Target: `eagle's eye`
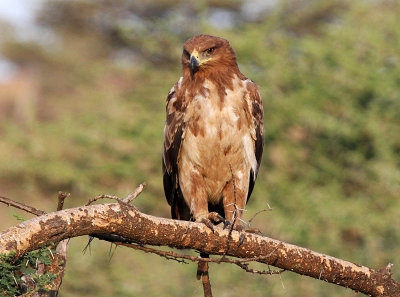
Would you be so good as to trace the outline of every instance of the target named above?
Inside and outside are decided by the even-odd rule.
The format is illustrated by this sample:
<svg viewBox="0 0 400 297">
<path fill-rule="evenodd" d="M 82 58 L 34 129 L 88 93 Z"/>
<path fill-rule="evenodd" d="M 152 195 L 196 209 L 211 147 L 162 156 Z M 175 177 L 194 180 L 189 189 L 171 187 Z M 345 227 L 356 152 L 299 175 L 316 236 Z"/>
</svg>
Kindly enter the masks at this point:
<svg viewBox="0 0 400 297">
<path fill-rule="evenodd" d="M 187 49 L 183 49 L 183 53 L 187 59 L 190 59 L 190 55 L 188 51 L 185 50 Z"/>
<path fill-rule="evenodd" d="M 209 54 L 215 53 L 214 52 L 216 48 L 217 47 L 212 47 L 208 49 L 205 51 Z"/>
</svg>

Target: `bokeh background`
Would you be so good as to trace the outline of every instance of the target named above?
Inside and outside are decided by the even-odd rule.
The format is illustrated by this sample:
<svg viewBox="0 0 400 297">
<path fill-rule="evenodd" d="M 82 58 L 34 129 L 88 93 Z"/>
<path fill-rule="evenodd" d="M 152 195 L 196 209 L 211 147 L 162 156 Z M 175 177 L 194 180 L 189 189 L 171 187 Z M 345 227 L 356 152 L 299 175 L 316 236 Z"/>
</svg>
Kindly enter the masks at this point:
<svg viewBox="0 0 400 297">
<path fill-rule="evenodd" d="M 394 264 L 394 277 L 400 281 L 400 5 L 397 1 L 300 0 L 296 1 L 235 1 L 215 0 L 189 1 L 155 0 L 43 1 L 34 0 L 4 1 L 0 4 L 0 175 L 0 194 L 48 211 L 56 209 L 58 190 L 71 192 L 65 207 L 81 206 L 97 194 L 127 195 L 145 180 L 148 186 L 135 203 L 142 212 L 169 218 L 169 208 L 163 196 L 161 169 L 161 153 L 166 95 L 181 73 L 180 58 L 183 42 L 195 34 L 204 33 L 220 36 L 229 40 L 236 51 L 240 70 L 259 85 L 265 112 L 265 151 L 257 183 L 245 215 L 246 219 L 269 204 L 274 210 L 259 215 L 252 223 L 268 236 L 378 269 L 390 262 Z M 90 252 L 82 253 L 88 238 L 72 239 L 61 296 L 202 296 L 201 283 L 195 280 L 195 264 L 185 265 L 136 251 L 118 248 L 110 259 L 110 244 L 94 241 Z M 211 264 L 210 273 L 215 296 L 355 296 L 350 290 L 287 272 L 280 277 L 251 275 L 234 266 Z M 0 204 L 0 231 L 18 223 L 17 216 L 32 217 Z"/>
</svg>

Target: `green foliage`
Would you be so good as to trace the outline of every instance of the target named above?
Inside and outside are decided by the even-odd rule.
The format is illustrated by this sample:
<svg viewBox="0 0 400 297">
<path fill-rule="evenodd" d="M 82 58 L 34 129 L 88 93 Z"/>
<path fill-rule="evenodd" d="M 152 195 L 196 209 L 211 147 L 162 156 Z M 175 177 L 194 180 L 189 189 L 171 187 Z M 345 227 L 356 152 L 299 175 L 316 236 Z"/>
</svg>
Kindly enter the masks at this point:
<svg viewBox="0 0 400 297">
<path fill-rule="evenodd" d="M 14 217 L 19 221 L 25 221 L 26 219 L 21 216 L 17 214 L 13 214 Z"/>
<path fill-rule="evenodd" d="M 36 268 L 38 263 L 42 263 L 50 266 L 52 257 L 51 253 L 55 252 L 53 244 L 48 247 L 43 245 L 40 249 L 28 253 L 21 257 L 17 258 L 15 256 L 15 252 L 13 251 L 7 255 L 1 254 L 0 257 L 0 296 L 16 296 L 22 294 L 20 285 L 24 282 L 21 278 L 22 276 L 29 277 L 35 282 L 35 291 L 42 290 L 48 290 L 44 287 L 50 284 L 57 277 L 52 273 L 48 273 L 41 275 L 36 274 Z"/>
<path fill-rule="evenodd" d="M 59 190 L 72 192 L 66 207 L 85 204 L 88 198 L 102 193 L 126 196 L 142 181 L 149 185 L 135 203 L 144 212 L 169 218 L 169 208 L 163 196 L 161 172 L 161 149 L 165 116 L 165 98 L 170 88 L 179 79 L 181 46 L 188 36 L 201 32 L 226 37 L 235 49 L 241 71 L 259 85 L 265 109 L 265 151 L 257 182 L 246 215 L 246 219 L 269 203 L 274 210 L 258 216 L 252 224 L 269 236 L 378 269 L 390 262 L 400 268 L 400 59 L 400 5 L 395 1 L 285 1 L 254 23 L 240 19 L 234 27 L 223 30 L 211 27 L 206 14 L 221 1 L 201 1 L 193 8 L 170 1 L 155 1 L 135 6 L 139 2 L 119 0 L 117 5 L 107 6 L 110 1 L 84 2 L 82 9 L 78 9 L 80 1 L 52 1 L 41 17 L 42 23 L 52 29 L 61 42 L 58 46 L 42 48 L 19 42 L 3 45 L 3 54 L 21 64 L 30 65 L 39 86 L 37 97 L 27 104 L 15 108 L 13 113 L 0 106 L 0 189 L 7 189 L 12 197 L 29 197 L 24 201 L 44 210 Z M 201 284 L 195 281 L 195 265 L 182 265 L 118 248 L 112 260 L 108 259 L 108 245 L 96 242 L 92 256 L 81 256 L 83 240 L 72 241 L 67 270 L 62 289 L 62 296 L 202 296 Z M 227 265 L 211 265 L 210 275 L 216 296 L 342 296 L 350 293 L 341 288 L 288 273 L 282 274 L 284 289 L 279 278 L 248 275 Z M 142 23 L 131 22 L 121 11 L 133 12 Z M 87 276 L 89 270 L 96 275 L 96 282 Z M 395 269 L 394 278 L 400 279 L 399 271 Z"/>
<path fill-rule="evenodd" d="M 11 262 L 16 252 L 12 252 L 8 255 L 0 255 L 0 290 L 1 296 L 13 296 L 20 295 L 20 293 L 15 282 L 13 273 L 16 269 L 17 267 L 16 266 L 11 264 L 10 261 Z"/>
</svg>

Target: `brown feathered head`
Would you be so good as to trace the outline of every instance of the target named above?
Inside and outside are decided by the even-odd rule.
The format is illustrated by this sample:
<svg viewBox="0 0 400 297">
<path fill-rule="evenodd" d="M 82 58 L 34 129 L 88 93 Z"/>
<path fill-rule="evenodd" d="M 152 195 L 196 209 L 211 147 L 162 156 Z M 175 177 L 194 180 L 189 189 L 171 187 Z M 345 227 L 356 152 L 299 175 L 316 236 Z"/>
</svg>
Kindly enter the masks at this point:
<svg viewBox="0 0 400 297">
<path fill-rule="evenodd" d="M 230 71 L 236 72 L 238 69 L 235 53 L 227 40 L 222 38 L 208 35 L 201 34 L 193 37 L 184 44 L 182 58 L 183 75 L 191 73 L 192 78 L 196 73 Z"/>
</svg>

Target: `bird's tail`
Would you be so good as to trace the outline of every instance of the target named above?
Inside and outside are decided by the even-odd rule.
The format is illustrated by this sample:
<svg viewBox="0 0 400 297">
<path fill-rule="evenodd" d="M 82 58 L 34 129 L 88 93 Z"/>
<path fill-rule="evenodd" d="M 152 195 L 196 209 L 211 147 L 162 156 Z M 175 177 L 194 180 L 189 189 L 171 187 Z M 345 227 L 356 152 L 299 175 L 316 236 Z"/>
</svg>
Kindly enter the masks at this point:
<svg viewBox="0 0 400 297">
<path fill-rule="evenodd" d="M 206 262 L 200 261 L 198 264 L 197 274 L 197 278 L 199 281 L 201 277 L 202 281 L 204 293 L 204 296 L 210 296 L 212 297 L 211 285 L 210 282 L 208 270 L 208 262 Z M 204 253 L 200 253 L 200 257 L 204 258 L 208 258 L 210 256 L 209 255 Z"/>
</svg>

